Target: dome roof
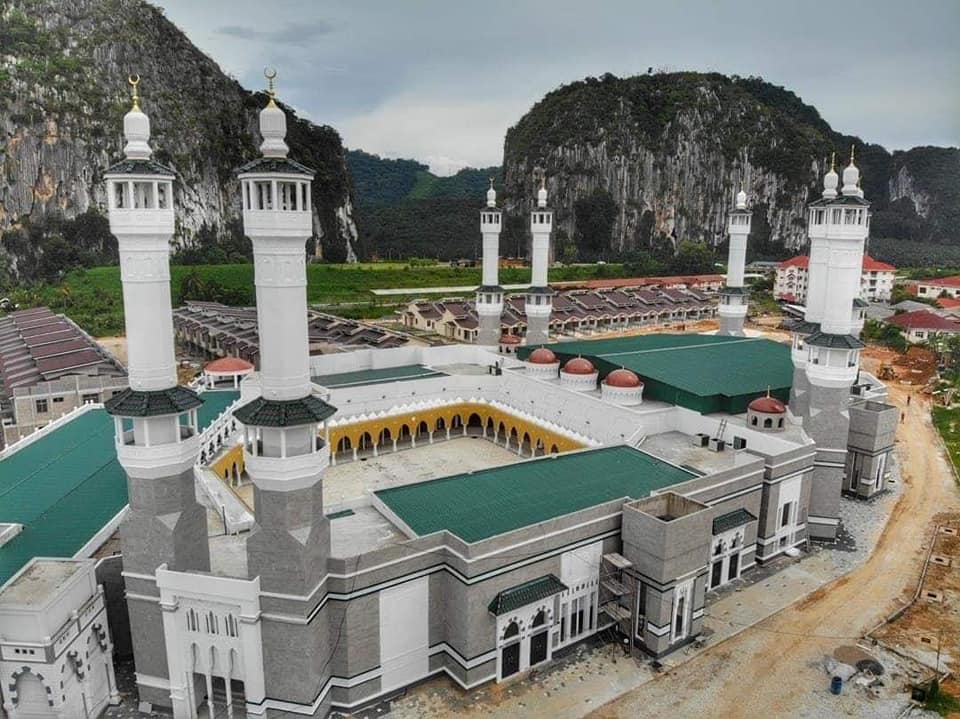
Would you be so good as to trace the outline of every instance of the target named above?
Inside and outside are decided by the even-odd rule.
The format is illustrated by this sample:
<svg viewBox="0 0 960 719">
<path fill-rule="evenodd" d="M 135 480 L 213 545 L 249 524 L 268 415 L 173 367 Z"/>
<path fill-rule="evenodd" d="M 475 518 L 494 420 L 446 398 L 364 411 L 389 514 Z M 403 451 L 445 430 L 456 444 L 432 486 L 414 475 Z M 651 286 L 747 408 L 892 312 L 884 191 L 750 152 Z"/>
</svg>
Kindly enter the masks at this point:
<svg viewBox="0 0 960 719">
<path fill-rule="evenodd" d="M 499 339 L 500 344 L 509 345 L 519 345 L 521 341 L 521 337 L 514 335 L 506 334 L 501 336 L 500 341 Z"/>
<path fill-rule="evenodd" d="M 605 384 L 612 387 L 633 388 L 642 386 L 643 384 L 637 374 L 632 371 L 625 368 L 621 368 L 613 371 L 608 374 L 605 380 Z"/>
<path fill-rule="evenodd" d="M 551 350 L 545 347 L 541 347 L 534 350 L 529 356 L 527 360 L 528 362 L 536 364 L 553 364 L 557 362 L 556 354 Z"/>
<path fill-rule="evenodd" d="M 587 375 L 592 374 L 596 371 L 594 366 L 588 359 L 581 357 L 576 357 L 567 361 L 563 367 L 563 371 L 568 374 Z"/>
<path fill-rule="evenodd" d="M 216 360 L 212 361 L 205 366 L 204 370 L 208 372 L 234 373 L 247 372 L 254 370 L 254 365 L 243 359 L 235 357 L 224 357 Z"/>
<path fill-rule="evenodd" d="M 786 407 L 782 401 L 770 396 L 764 396 L 755 399 L 748 404 L 748 409 L 756 412 L 770 414 L 782 414 L 786 412 Z"/>
</svg>

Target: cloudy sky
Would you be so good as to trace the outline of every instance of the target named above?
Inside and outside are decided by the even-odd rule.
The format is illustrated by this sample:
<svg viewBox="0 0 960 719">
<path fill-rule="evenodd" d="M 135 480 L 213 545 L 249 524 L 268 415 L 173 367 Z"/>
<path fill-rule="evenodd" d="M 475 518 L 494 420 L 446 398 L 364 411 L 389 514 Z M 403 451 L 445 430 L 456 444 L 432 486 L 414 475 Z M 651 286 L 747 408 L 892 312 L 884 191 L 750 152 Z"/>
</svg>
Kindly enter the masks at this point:
<svg viewBox="0 0 960 719">
<path fill-rule="evenodd" d="M 777 0 L 490 0 L 469 3 L 456 0 L 156 0 L 195 43 L 248 88 L 262 88 L 264 65 L 277 67 L 281 98 L 315 121 L 338 128 L 348 146 L 388 156 L 417 158 L 444 175 L 460 167 L 500 164 L 504 133 L 546 92 L 566 82 L 610 72 L 622 76 L 646 72 L 648 67 L 757 75 L 792 90 L 818 110 L 834 128 L 897 150 L 923 144 L 960 145 L 960 0 L 845 0 L 841 2 Z"/>
</svg>

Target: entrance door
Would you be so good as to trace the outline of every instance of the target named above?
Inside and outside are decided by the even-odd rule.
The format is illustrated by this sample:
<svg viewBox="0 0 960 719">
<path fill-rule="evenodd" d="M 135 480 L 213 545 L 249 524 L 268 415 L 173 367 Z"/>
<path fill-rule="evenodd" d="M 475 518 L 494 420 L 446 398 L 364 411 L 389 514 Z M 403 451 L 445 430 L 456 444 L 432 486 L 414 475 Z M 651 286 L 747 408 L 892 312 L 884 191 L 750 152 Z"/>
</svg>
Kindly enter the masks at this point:
<svg viewBox="0 0 960 719">
<path fill-rule="evenodd" d="M 737 578 L 738 574 L 739 554 L 734 553 L 729 558 L 728 581 L 731 581 Z"/>
<path fill-rule="evenodd" d="M 520 665 L 520 642 L 518 641 L 503 648 L 501 659 L 501 674 L 502 678 L 506 678 L 518 672 Z"/>
<path fill-rule="evenodd" d="M 546 660 L 547 656 L 547 649 L 548 631 L 543 631 L 531 637 L 530 644 L 530 658 L 529 665 L 533 666 Z"/>
<path fill-rule="evenodd" d="M 716 588 L 722 582 L 722 560 L 718 560 L 713 563 L 711 573 L 711 588 Z"/>
</svg>

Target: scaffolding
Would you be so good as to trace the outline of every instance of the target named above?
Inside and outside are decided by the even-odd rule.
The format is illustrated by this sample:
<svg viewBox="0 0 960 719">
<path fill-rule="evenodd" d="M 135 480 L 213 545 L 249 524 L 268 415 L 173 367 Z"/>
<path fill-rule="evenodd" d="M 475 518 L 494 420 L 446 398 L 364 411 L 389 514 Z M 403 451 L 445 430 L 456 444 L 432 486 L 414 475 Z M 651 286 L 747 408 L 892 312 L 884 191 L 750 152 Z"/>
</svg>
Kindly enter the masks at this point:
<svg viewBox="0 0 960 719">
<path fill-rule="evenodd" d="M 636 603 L 635 598 L 634 581 L 627 575 L 633 564 L 619 553 L 610 553 L 602 555 L 599 595 L 599 609 L 613 621 L 610 626 L 626 638 L 628 643 L 624 653 L 632 653 L 633 645 L 633 613 Z"/>
</svg>

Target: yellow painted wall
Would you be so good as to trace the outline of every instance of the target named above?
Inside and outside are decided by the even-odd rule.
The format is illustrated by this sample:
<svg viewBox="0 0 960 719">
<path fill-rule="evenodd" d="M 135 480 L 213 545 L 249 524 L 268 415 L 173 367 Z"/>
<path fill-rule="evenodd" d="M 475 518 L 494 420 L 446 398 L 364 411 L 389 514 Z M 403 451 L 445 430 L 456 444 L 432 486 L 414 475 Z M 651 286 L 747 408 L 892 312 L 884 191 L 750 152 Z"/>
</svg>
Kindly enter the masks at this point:
<svg viewBox="0 0 960 719">
<path fill-rule="evenodd" d="M 445 427 L 453 428 L 456 419 L 461 425 L 467 425 L 472 415 L 476 414 L 484 427 L 492 419 L 493 429 L 488 430 L 487 436 L 492 439 L 494 430 L 499 430 L 499 441 L 515 432 L 517 439 L 511 438 L 511 445 L 515 447 L 518 440 L 522 441 L 526 434 L 531 447 L 537 447 L 538 441 L 542 442 L 544 453 L 567 451 L 581 449 L 584 445 L 564 435 L 558 434 L 531 422 L 486 404 L 466 402 L 367 420 L 331 428 L 329 439 L 331 450 L 342 450 L 383 445 L 385 449 L 392 449 L 392 439 L 402 437 L 405 428 L 407 435 L 416 434 L 418 426 L 425 422 L 427 431 L 440 431 L 445 437 Z M 384 430 L 389 431 L 389 437 L 380 437 Z M 345 438 L 349 445 L 339 444 Z"/>
<path fill-rule="evenodd" d="M 220 478 L 228 481 L 228 484 L 232 484 L 233 478 L 233 466 L 236 465 L 238 475 L 244 471 L 245 467 L 244 461 L 243 444 L 239 444 L 230 449 L 209 466 Z"/>
</svg>

